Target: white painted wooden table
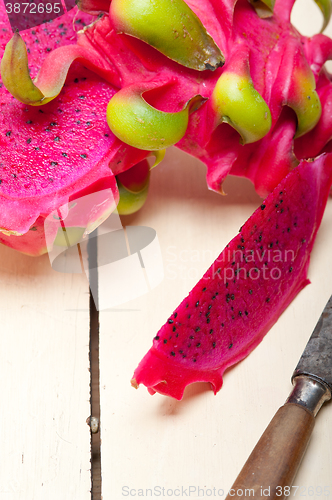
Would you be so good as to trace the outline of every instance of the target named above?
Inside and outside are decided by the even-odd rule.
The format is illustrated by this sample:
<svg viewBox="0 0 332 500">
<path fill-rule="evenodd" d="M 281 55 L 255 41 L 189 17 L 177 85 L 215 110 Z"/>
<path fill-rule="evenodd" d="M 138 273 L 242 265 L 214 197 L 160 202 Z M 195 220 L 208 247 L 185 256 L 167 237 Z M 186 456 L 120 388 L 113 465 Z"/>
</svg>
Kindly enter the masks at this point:
<svg viewBox="0 0 332 500">
<path fill-rule="evenodd" d="M 100 313 L 100 358 L 102 489 L 104 500 L 119 500 L 125 497 L 151 497 L 150 490 L 154 490 L 154 498 L 190 497 L 194 499 L 225 496 L 253 447 L 275 412 L 284 402 L 291 388 L 290 377 L 332 289 L 331 249 L 332 245 L 332 202 L 330 198 L 314 250 L 309 275 L 312 283 L 302 291 L 257 348 L 244 361 L 225 373 L 223 389 L 215 396 L 204 383 L 189 386 L 181 403 L 160 395 L 150 396 L 143 386 L 137 392 L 130 386 L 130 379 L 138 363 L 150 346 L 155 333 L 260 202 L 250 183 L 242 179 L 230 178 L 225 183 L 226 198 L 208 191 L 205 182 L 205 169 L 195 160 L 171 148 L 164 162 L 152 173 L 151 194 L 146 205 L 138 214 L 122 219 L 125 225 L 144 225 L 156 230 L 163 257 L 165 278 L 156 288 L 137 298 Z M 51 269 L 47 256 L 36 259 L 23 256 L 0 246 L 1 339 L 0 343 L 1 429 L 0 452 L 0 498 L 6 500 L 86 500 L 91 498 L 90 463 L 90 433 L 85 419 L 90 415 L 89 392 L 89 290 L 86 276 L 57 273 Z M 329 403 L 321 410 L 305 457 L 294 484 L 299 487 L 295 498 L 332 498 L 332 409 Z M 312 1 L 297 0 L 294 17 L 307 35 L 318 30 L 312 26 L 322 21 Z M 106 300 L 107 290 L 103 289 L 100 297 Z"/>
<path fill-rule="evenodd" d="M 1 298 L 0 307 L 1 329 L 0 352 L 0 391 L 1 395 L 0 416 L 1 435 L 0 442 L 0 498 L 4 500 L 17 500 L 90 499 L 90 432 L 85 420 L 90 415 L 89 390 L 89 292 L 87 278 L 82 275 L 61 274 L 52 270 L 47 255 L 40 258 L 27 257 L 1 245 L 0 250 L 0 288 Z"/>
<path fill-rule="evenodd" d="M 154 228 L 158 235 L 164 262 L 165 278 L 159 286 L 145 295 L 119 306 L 100 312 L 100 349 L 102 488 L 104 500 L 148 496 L 154 491 L 153 498 L 185 496 L 196 499 L 209 496 L 225 496 L 253 447 L 276 411 L 283 404 L 291 389 L 290 377 L 324 306 L 332 292 L 331 250 L 332 246 L 332 198 L 329 202 L 313 253 L 309 276 L 312 283 L 302 291 L 257 348 L 245 360 L 225 373 L 223 389 L 215 396 L 206 383 L 193 384 L 186 389 L 184 399 L 180 402 L 157 394 L 151 397 L 143 385 L 136 391 L 130 386 L 130 379 L 138 363 L 151 345 L 153 336 L 243 223 L 261 202 L 248 181 L 229 177 L 225 184 L 226 198 L 206 190 L 204 178 L 204 168 L 195 160 L 174 150 L 169 150 L 165 161 L 152 174 L 151 194 L 145 207 L 138 214 L 121 219 L 125 225 L 145 225 Z M 332 407 L 327 404 L 318 416 L 315 430 L 303 463 L 294 484 L 300 486 L 295 498 L 312 495 L 309 486 L 330 488 L 328 498 L 332 498 Z"/>
</svg>

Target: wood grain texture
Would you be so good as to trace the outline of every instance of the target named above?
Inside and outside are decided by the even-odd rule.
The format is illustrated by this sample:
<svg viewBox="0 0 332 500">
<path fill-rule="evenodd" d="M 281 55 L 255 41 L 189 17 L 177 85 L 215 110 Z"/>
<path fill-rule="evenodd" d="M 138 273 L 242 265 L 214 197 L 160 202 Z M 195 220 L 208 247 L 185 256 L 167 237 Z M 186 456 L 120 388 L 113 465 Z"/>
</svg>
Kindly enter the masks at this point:
<svg viewBox="0 0 332 500">
<path fill-rule="evenodd" d="M 0 382 L 1 402 L 0 411 L 1 433 L 0 498 L 4 500 L 57 500 L 90 499 L 90 433 L 85 420 L 90 414 L 89 395 L 89 290 L 86 276 L 63 274 L 52 271 L 47 255 L 39 258 L 27 257 L 1 245 L 0 250 L 0 306 L 1 328 L 0 353 Z"/>
<path fill-rule="evenodd" d="M 102 491 L 104 500 L 136 497 L 143 493 L 147 497 L 164 493 L 167 498 L 177 498 L 182 489 L 195 500 L 209 495 L 224 498 L 264 430 L 279 407 L 283 405 L 291 389 L 290 378 L 317 321 L 331 293 L 332 267 L 330 263 L 332 243 L 332 199 L 328 204 L 312 255 L 309 276 L 312 283 L 301 292 L 255 350 L 243 361 L 225 372 L 223 388 L 215 397 L 208 384 L 198 383 L 188 387 L 181 402 L 157 394 L 152 397 L 142 385 L 136 392 L 130 385 L 130 379 L 139 361 L 151 346 L 153 337 L 172 312 L 261 201 L 248 181 L 237 178 L 228 178 L 225 184 L 226 198 L 206 190 L 204 167 L 196 160 L 175 150 L 168 150 L 165 161 L 152 171 L 151 191 L 146 206 L 135 215 L 121 219 L 125 225 L 145 225 L 156 229 L 163 257 L 165 276 L 163 282 L 156 288 L 136 299 L 100 313 L 100 364 Z M 326 487 L 329 494 L 323 498 L 332 498 L 331 464 L 332 460 L 332 406 L 327 404 L 320 411 L 310 443 L 294 483 L 302 488 L 292 492 L 292 498 L 302 498 L 311 488 Z"/>
<path fill-rule="evenodd" d="M 285 488 L 291 486 L 305 452 L 314 427 L 315 421 L 313 414 L 301 405 L 289 403 L 281 407 L 273 418 L 252 452 L 236 480 L 226 500 L 234 499 L 239 500 L 243 495 L 238 492 L 247 491 L 256 498 L 274 500 L 279 498 L 283 500 L 287 496 Z"/>
</svg>

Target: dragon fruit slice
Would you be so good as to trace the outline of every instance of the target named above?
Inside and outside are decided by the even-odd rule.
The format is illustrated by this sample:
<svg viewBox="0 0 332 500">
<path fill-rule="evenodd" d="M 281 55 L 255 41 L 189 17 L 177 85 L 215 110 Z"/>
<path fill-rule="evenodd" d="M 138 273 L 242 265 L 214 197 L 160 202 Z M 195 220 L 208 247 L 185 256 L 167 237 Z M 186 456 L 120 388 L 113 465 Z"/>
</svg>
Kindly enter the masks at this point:
<svg viewBox="0 0 332 500">
<path fill-rule="evenodd" d="M 44 252 L 42 222 L 46 215 L 71 200 L 98 180 L 106 178 L 112 184 L 112 178 L 136 165 L 153 152 L 160 159 L 165 148 L 173 144 L 204 162 L 207 167 L 207 182 L 210 189 L 222 193 L 222 183 L 229 173 L 250 178 L 258 193 L 265 197 L 303 159 L 316 156 L 332 148 L 331 77 L 323 65 L 332 55 L 332 40 L 321 34 L 307 39 L 289 23 L 294 0 L 266 0 L 258 2 L 243 0 L 178 0 L 154 2 L 152 10 L 148 12 L 146 0 L 80 0 L 81 19 L 96 20 L 76 33 L 71 24 L 77 14 L 76 9 L 50 23 L 22 33 L 29 50 L 27 54 L 18 33 L 12 39 L 5 13 L 0 13 L 2 50 L 7 43 L 1 62 L 1 76 L 8 89 L 22 104 L 14 101 L 3 86 L 0 90 L 2 106 L 0 110 L 2 129 L 0 204 L 1 242 L 32 254 Z M 324 15 L 325 26 L 332 12 L 328 0 L 316 1 Z M 114 183 L 114 200 L 118 199 L 117 187 Z M 76 117 L 76 109 L 81 109 L 81 117 Z M 18 60 L 24 62 L 18 71 Z M 104 13 L 100 18 L 89 16 Z"/>
<path fill-rule="evenodd" d="M 83 214 L 79 226 L 87 229 L 97 221 L 102 222 L 116 206 L 119 196 L 115 175 L 124 163 L 127 169 L 147 156 L 147 152 L 137 151 L 122 143 L 110 132 L 105 119 L 107 104 L 116 90 L 109 84 L 76 62 L 71 68 L 60 96 L 42 107 L 32 107 L 22 104 L 12 97 L 1 84 L 1 100 L 0 121 L 2 131 L 0 157 L 0 242 L 29 255 L 39 255 L 47 251 L 44 228 L 45 218 L 59 207 L 68 204 L 69 210 L 75 203 L 75 199 L 110 188 L 114 195 L 107 204 Z M 77 18 L 76 12 L 72 11 L 50 23 L 35 28 L 22 34 L 29 49 L 31 73 L 35 74 L 45 55 L 60 45 L 66 49 L 76 35 L 75 26 L 82 28 L 85 20 L 90 21 L 92 17 L 84 14 Z M 11 35 L 10 25 L 1 12 L 1 42 L 10 40 Z M 97 97 L 102 114 L 90 106 Z"/>
<path fill-rule="evenodd" d="M 313 162 L 302 162 L 273 191 L 240 229 L 239 233 L 227 246 L 189 294 L 176 309 L 154 338 L 153 345 L 135 371 L 132 383 L 135 388 L 142 383 L 147 386 L 150 394 L 159 393 L 181 399 L 186 386 L 197 381 L 209 381 L 215 393 L 221 389 L 224 370 L 246 357 L 261 341 L 266 333 L 301 289 L 309 283 L 307 276 L 310 254 L 323 214 L 332 180 L 332 154 L 321 156 Z"/>
</svg>

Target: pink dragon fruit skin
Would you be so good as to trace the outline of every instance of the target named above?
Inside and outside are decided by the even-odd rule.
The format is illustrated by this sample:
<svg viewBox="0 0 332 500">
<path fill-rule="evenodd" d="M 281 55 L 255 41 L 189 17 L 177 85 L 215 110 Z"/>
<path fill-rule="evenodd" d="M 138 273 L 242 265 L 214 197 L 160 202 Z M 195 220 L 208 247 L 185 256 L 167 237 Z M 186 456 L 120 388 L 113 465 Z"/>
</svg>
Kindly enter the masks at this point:
<svg viewBox="0 0 332 500">
<path fill-rule="evenodd" d="M 42 235 L 43 218 L 100 179 L 108 180 L 114 191 L 114 198 L 119 199 L 113 176 L 129 169 L 151 154 L 151 149 L 162 150 L 167 136 L 167 146 L 175 142 L 178 147 L 203 161 L 207 167 L 207 182 L 210 189 L 221 192 L 223 180 L 229 173 L 249 178 L 263 197 L 268 193 L 304 158 L 312 157 L 329 150 L 332 133 L 332 115 L 330 111 L 331 80 L 323 65 L 332 55 L 332 40 L 321 34 L 309 39 L 299 34 L 290 23 L 290 14 L 294 1 L 276 0 L 272 16 L 261 19 L 248 0 L 186 0 L 186 4 L 206 29 L 213 42 L 213 52 L 219 54 L 213 64 L 205 63 L 206 70 L 193 69 L 167 57 L 167 46 L 163 54 L 147 43 L 144 31 L 132 37 L 130 23 L 126 18 L 126 9 L 133 4 L 139 7 L 146 0 L 80 1 L 81 9 L 94 14 L 104 12 L 103 17 L 76 33 L 73 24 L 76 9 L 46 25 L 21 33 L 29 49 L 29 63 L 32 77 L 40 70 L 34 84 L 45 92 L 46 100 L 32 102 L 24 94 L 17 96 L 35 106 L 17 103 L 3 86 L 0 90 L 2 135 L 1 161 L 3 170 L 0 187 L 0 226 L 2 242 L 33 255 L 46 251 Z M 106 121 L 107 110 L 113 101 L 112 96 L 123 98 L 124 118 L 137 115 L 133 133 L 119 134 L 111 118 Z M 233 106 L 226 108 L 220 104 L 219 93 L 230 92 L 222 78 L 229 74 L 229 81 L 237 85 L 239 70 L 249 91 L 245 100 L 234 96 Z M 138 113 L 141 109 L 152 122 L 164 113 L 165 125 L 152 142 L 144 138 L 144 119 Z M 9 24 L 3 11 L 1 22 L 5 30 L 0 33 L 4 49 L 11 36 Z M 180 141 L 174 115 L 188 113 Z M 166 23 L 161 8 L 156 23 L 157 29 Z M 1 70 L 4 81 L 13 80 L 13 75 Z M 131 135 L 137 137 L 143 128 L 141 143 L 132 142 Z M 257 114 L 253 106 L 258 94 L 261 100 Z M 186 48 L 189 37 L 177 37 Z M 80 18 L 89 22 L 92 17 L 80 12 Z M 174 0 L 173 4 L 182 8 L 183 0 Z M 267 10 L 272 9 L 274 2 L 266 1 Z M 247 61 L 240 71 L 242 57 Z M 166 35 L 161 44 L 169 42 Z M 17 80 L 15 86 L 24 89 Z M 168 3 L 160 0 L 161 7 Z M 75 110 L 80 108 L 80 118 Z"/>
<path fill-rule="evenodd" d="M 215 393 L 221 389 L 224 370 L 246 357 L 261 341 L 267 332 L 301 289 L 308 284 L 307 273 L 311 251 L 323 214 L 332 180 L 332 154 L 324 154 L 312 162 L 302 161 L 298 167 L 288 174 L 240 229 L 239 233 L 227 246 L 189 294 L 176 309 L 154 338 L 153 345 L 135 370 L 132 385 L 137 388 L 140 383 L 145 384 L 151 394 L 159 393 L 181 399 L 186 386 L 197 381 L 210 382 Z"/>
</svg>

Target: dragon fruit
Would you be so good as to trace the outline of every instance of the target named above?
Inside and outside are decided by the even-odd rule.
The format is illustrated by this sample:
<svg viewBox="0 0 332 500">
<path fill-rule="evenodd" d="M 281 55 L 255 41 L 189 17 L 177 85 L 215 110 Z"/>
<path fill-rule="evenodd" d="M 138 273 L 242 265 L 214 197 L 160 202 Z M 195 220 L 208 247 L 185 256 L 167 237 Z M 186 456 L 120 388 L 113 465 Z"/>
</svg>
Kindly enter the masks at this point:
<svg viewBox="0 0 332 500">
<path fill-rule="evenodd" d="M 7 43 L 1 63 L 1 76 L 6 87 L 22 104 L 13 99 L 5 88 L 1 88 L 1 115 L 2 131 L 0 203 L 1 242 L 31 254 L 44 252 L 43 219 L 56 208 L 75 199 L 102 178 L 111 187 L 117 204 L 118 190 L 114 177 L 130 169 L 153 153 L 160 160 L 165 149 L 173 144 L 204 162 L 207 167 L 207 182 L 210 189 L 221 192 L 223 180 L 229 173 L 250 178 L 258 193 L 265 197 L 303 158 L 311 158 L 331 149 L 332 125 L 331 105 L 332 93 L 331 78 L 323 64 L 332 56 L 332 41 L 322 33 L 307 39 L 289 23 L 294 0 L 263 0 L 259 2 L 243 0 L 181 0 L 150 2 L 146 0 L 79 0 L 78 5 L 83 12 L 78 19 L 76 8 L 56 20 L 12 37 L 5 13 L 1 13 L 3 51 Z M 324 28 L 331 16 L 330 1 L 316 1 L 324 15 Z M 140 207 L 146 196 L 146 189 L 139 202 L 134 195 L 130 212 Z M 93 22 L 76 33 L 73 26 L 84 27 L 78 20 Z M 125 192 L 127 206 L 132 198 Z"/>
<path fill-rule="evenodd" d="M 151 394 L 159 393 L 181 399 L 186 386 L 197 381 L 210 382 L 215 393 L 221 389 L 224 370 L 243 359 L 261 342 L 266 333 L 301 289 L 309 283 L 307 276 L 310 254 L 323 214 L 332 180 L 332 154 L 325 154 L 311 162 L 302 161 L 298 167 L 288 174 L 240 229 L 239 234 L 230 242 L 189 294 L 175 310 L 154 338 L 152 347 L 145 356 L 134 373 L 132 384 L 136 388 L 143 382 Z"/>
<path fill-rule="evenodd" d="M 79 218 L 71 217 L 76 226 L 65 228 L 73 232 L 82 227 L 84 232 L 89 232 L 115 209 L 120 196 L 114 172 L 123 161 L 128 169 L 147 155 L 123 144 L 110 131 L 104 117 L 109 100 L 115 92 L 114 88 L 78 63 L 74 63 L 68 74 L 61 96 L 41 108 L 23 105 L 11 96 L 1 84 L 1 108 L 0 117 L 2 130 L 0 158 L 0 203 L 1 221 L 0 242 L 29 255 L 39 255 L 47 251 L 44 224 L 48 214 L 66 205 L 71 212 L 76 200 L 94 192 L 94 206 L 87 209 L 85 214 L 79 214 Z M 31 72 L 35 72 L 47 53 L 59 46 L 67 47 L 76 35 L 75 27 L 82 28 L 92 17 L 84 13 L 78 18 L 74 10 L 50 23 L 35 28 L 21 34 L 29 47 Z M 10 39 L 11 33 L 9 22 L 2 18 L 1 41 Z M 99 107 L 105 109 L 103 114 L 91 107 L 91 101 L 96 99 L 98 94 Z M 102 203 L 103 193 L 109 189 L 113 194 L 106 203 Z M 62 237 L 55 232 L 52 238 Z"/>
</svg>

